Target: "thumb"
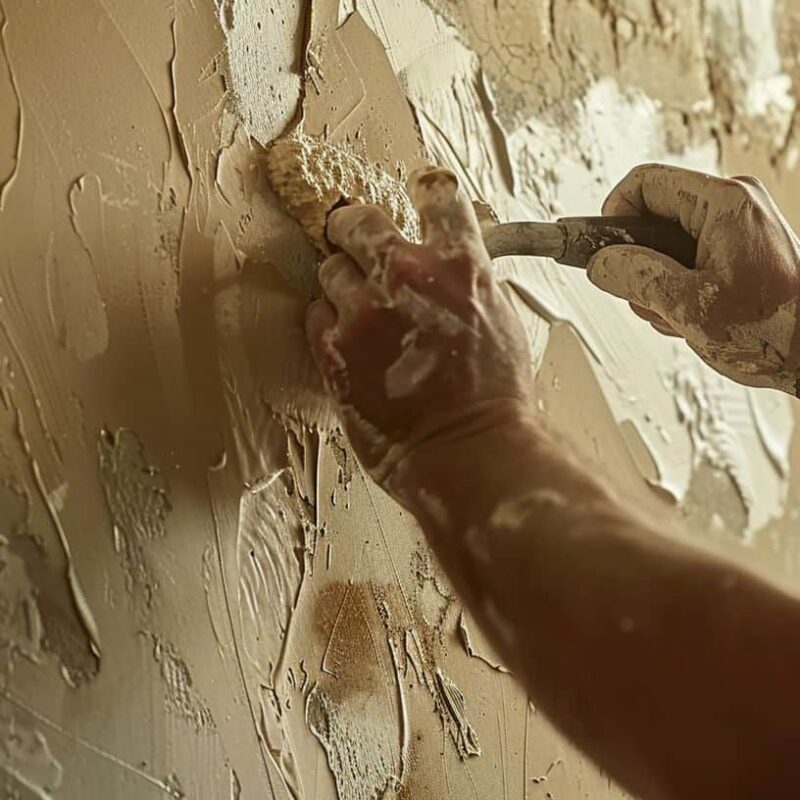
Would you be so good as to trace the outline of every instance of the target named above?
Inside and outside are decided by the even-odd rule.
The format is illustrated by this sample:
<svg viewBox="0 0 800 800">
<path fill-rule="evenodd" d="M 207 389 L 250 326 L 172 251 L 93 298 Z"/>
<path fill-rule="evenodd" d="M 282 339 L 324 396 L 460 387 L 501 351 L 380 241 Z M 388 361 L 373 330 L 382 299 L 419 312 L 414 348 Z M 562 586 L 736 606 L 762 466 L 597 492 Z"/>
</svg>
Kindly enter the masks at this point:
<svg viewBox="0 0 800 800">
<path fill-rule="evenodd" d="M 654 312 L 673 326 L 679 332 L 692 321 L 697 300 L 697 277 L 695 273 L 668 256 L 646 247 L 631 245 L 619 245 L 603 248 L 591 258 L 587 266 L 587 274 L 592 283 L 609 293 Z"/>
</svg>

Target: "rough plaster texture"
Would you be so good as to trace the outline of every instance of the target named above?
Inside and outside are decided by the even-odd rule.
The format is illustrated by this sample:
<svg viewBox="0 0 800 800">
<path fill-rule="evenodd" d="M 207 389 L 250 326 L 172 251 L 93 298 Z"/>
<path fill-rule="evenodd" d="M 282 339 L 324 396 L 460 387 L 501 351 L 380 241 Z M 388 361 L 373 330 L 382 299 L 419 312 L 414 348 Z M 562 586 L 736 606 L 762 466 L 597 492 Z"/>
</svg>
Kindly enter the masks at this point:
<svg viewBox="0 0 800 800">
<path fill-rule="evenodd" d="M 364 477 L 323 398 L 302 337 L 303 284 L 317 256 L 268 188 L 261 147 L 294 124 L 336 146 L 347 145 L 395 176 L 429 158 L 449 165 L 504 218 L 593 213 L 610 185 L 637 161 L 660 159 L 712 170 L 759 172 L 793 220 L 798 221 L 796 93 L 800 6 L 786 1 L 538 0 L 531 2 L 360 0 L 356 3 L 285 0 L 83 0 L 0 0 L 0 776 L 8 796 L 162 798 L 618 798 L 622 794 L 561 739 L 505 672 L 461 608 L 412 521 Z M 571 432 L 620 483 L 648 486 L 679 505 L 694 530 L 800 579 L 792 415 L 786 398 L 725 385 L 680 345 L 660 340 L 618 303 L 552 264 L 510 260 L 499 265 L 538 354 L 541 412 Z"/>
</svg>

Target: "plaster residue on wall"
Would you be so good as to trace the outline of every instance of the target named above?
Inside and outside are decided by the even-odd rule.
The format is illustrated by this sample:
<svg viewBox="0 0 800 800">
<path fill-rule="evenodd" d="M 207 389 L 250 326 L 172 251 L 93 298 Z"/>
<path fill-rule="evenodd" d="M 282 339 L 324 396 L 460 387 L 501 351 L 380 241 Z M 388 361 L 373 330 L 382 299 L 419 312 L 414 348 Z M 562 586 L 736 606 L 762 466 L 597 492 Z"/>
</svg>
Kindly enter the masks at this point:
<svg viewBox="0 0 800 800">
<path fill-rule="evenodd" d="M 153 556 L 147 554 L 152 542 L 166 536 L 166 520 L 171 507 L 166 482 L 162 473 L 150 460 L 141 441 L 131 430 L 120 429 L 114 432 L 103 429 L 98 438 L 98 456 L 101 479 L 112 522 L 114 545 L 124 572 L 128 590 L 141 592 L 144 607 L 149 609 L 158 586 L 151 564 Z"/>
<path fill-rule="evenodd" d="M 375 600 L 369 586 L 349 582 L 343 586 L 332 585 L 321 602 L 333 613 L 332 624 L 325 640 L 320 673 L 306 700 L 305 716 L 309 728 L 325 749 L 328 764 L 334 776 L 339 797 L 350 797 L 368 800 L 384 796 L 385 792 L 399 789 L 404 764 L 402 715 L 389 648 L 384 637 L 380 635 L 381 625 Z"/>
<path fill-rule="evenodd" d="M 50 800 L 58 795 L 58 790 L 61 785 L 63 768 L 51 751 L 45 735 L 27 720 L 16 714 L 10 704 L 3 701 L 0 705 L 0 780 L 4 796 L 9 797 L 29 797 L 38 800 Z"/>
<path fill-rule="evenodd" d="M 189 667 L 176 650 L 175 646 L 154 634 L 150 634 L 153 658 L 158 665 L 165 689 L 165 702 L 170 711 L 187 722 L 199 733 L 203 732 L 207 733 L 215 729 L 215 725 L 212 712 L 194 685 Z"/>
<path fill-rule="evenodd" d="M 241 499 L 237 546 L 238 558 L 240 613 L 245 650 L 267 685 L 272 685 L 281 668 L 293 615 L 296 608 L 304 577 L 309 569 L 308 560 L 313 554 L 306 537 L 307 528 L 297 509 L 297 485 L 288 473 L 278 473 L 264 484 L 245 491 Z"/>
<path fill-rule="evenodd" d="M 278 0 L 268 3 L 243 2 L 239 0 L 215 0 L 220 23 L 225 31 L 231 83 L 238 113 L 251 136 L 265 145 L 284 131 L 296 113 L 296 105 L 300 92 L 304 38 L 310 10 L 301 0 Z"/>
<path fill-rule="evenodd" d="M 12 671 L 18 659 L 25 658 L 37 664 L 42 657 L 44 648 L 44 631 L 35 589 L 28 576 L 24 560 L 15 553 L 8 538 L 4 537 L 0 544 L 0 634 L 0 674 L 7 674 Z"/>
<path fill-rule="evenodd" d="M 394 181 L 428 159 L 451 165 L 471 194 L 489 201 L 503 219 L 595 212 L 608 186 L 637 161 L 660 158 L 704 169 L 762 170 L 796 219 L 794 98 L 796 19 L 777 17 L 774 3 L 559 1 L 535 4 L 406 0 L 223 0 L 57 3 L 0 0 L 0 667 L 6 703 L 0 709 L 0 774 L 5 787 L 24 796 L 336 798 L 484 796 L 621 798 L 621 794 L 539 716 L 462 610 L 412 520 L 362 475 L 321 388 L 304 340 L 303 315 L 318 255 L 269 187 L 263 147 L 291 129 L 376 165 Z M 498 263 L 537 352 L 541 412 L 572 432 L 622 485 L 651 484 L 680 501 L 702 537 L 721 527 L 749 539 L 784 507 L 789 482 L 791 416 L 786 398 L 732 387 L 703 368 L 686 349 L 658 339 L 617 304 L 589 287 L 582 275 L 536 260 Z M 788 527 L 770 537 L 778 556 L 791 549 Z"/>
</svg>

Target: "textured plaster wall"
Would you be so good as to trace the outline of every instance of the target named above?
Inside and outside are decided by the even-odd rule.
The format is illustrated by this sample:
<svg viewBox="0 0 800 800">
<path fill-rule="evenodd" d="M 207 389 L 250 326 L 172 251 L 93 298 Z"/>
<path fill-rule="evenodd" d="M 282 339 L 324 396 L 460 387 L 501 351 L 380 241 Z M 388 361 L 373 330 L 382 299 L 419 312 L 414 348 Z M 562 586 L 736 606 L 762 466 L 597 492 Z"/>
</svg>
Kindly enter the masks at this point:
<svg viewBox="0 0 800 800">
<path fill-rule="evenodd" d="M 294 125 L 368 157 L 398 175 L 427 159 L 450 165 L 475 197 L 489 200 L 503 219 L 594 213 L 609 186 L 636 162 L 655 159 L 724 172 L 757 171 L 793 219 L 798 221 L 796 93 L 800 6 L 775 0 L 535 0 L 528 2 L 225 0 L 0 0 L 0 780 L 7 796 L 27 798 L 368 798 L 391 797 L 618 798 L 622 794 L 556 734 L 499 663 L 453 594 L 412 520 L 363 476 L 320 390 L 302 336 L 303 291 L 317 256 L 268 188 L 261 147 Z M 581 274 L 536 261 L 508 260 L 498 266 L 537 352 L 541 411 L 572 434 L 623 485 L 648 487 L 681 510 L 694 530 L 800 580 L 792 410 L 786 397 L 729 386 L 678 344 L 661 340 L 617 302 L 591 288 Z"/>
</svg>

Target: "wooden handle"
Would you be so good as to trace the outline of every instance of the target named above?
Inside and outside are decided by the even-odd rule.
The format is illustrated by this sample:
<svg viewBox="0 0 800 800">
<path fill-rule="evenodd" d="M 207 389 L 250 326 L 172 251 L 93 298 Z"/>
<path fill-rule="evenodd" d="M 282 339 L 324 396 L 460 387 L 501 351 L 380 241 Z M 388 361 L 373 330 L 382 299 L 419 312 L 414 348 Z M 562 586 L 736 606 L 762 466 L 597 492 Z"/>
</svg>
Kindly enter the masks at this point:
<svg viewBox="0 0 800 800">
<path fill-rule="evenodd" d="M 585 268 L 591 256 L 606 246 L 621 244 L 633 244 L 648 247 L 669 256 L 688 268 L 693 269 L 696 262 L 697 242 L 678 222 L 654 216 L 600 217 L 568 217 L 559 219 L 557 223 L 565 229 L 566 247 L 562 256 L 558 259 L 559 263 Z"/>
</svg>

